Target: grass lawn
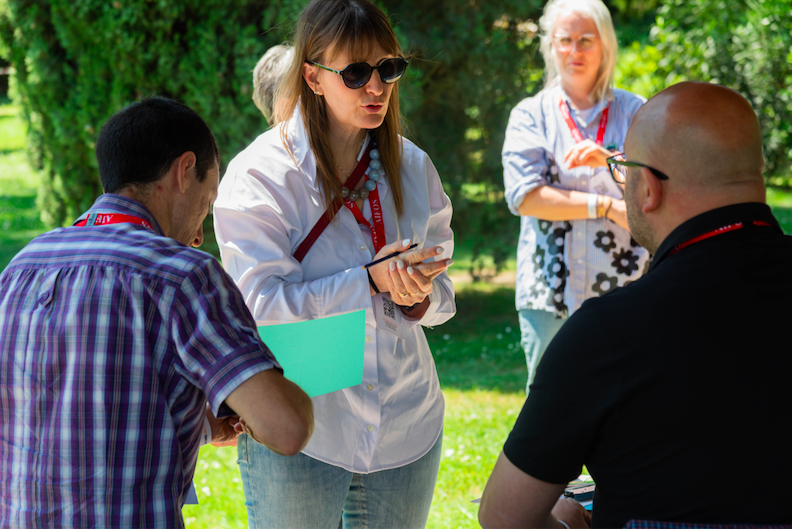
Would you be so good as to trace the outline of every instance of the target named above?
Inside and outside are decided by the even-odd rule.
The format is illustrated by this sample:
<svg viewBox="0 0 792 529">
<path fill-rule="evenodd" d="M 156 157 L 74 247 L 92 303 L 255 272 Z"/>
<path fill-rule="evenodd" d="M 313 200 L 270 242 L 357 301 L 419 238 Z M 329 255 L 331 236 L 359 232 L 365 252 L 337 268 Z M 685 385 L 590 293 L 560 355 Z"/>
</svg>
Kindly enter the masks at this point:
<svg viewBox="0 0 792 529">
<path fill-rule="evenodd" d="M 523 403 L 526 372 L 524 357 L 519 347 L 519 331 L 514 304 L 514 289 L 481 284 L 467 284 L 457 293 L 458 315 L 443 326 L 425 330 L 435 357 L 446 403 L 443 443 L 443 456 L 430 515 L 428 528 L 444 528 L 477 527 L 477 506 L 469 501 L 479 498 L 499 452 Z M 184 506 L 183 512 L 189 528 L 246 528 L 246 515 L 243 505 L 244 497 L 236 463 L 236 448 L 202 447 L 195 478 L 200 506 Z"/>
<path fill-rule="evenodd" d="M 43 231 L 44 227 L 39 218 L 35 203 L 39 179 L 39 174 L 30 169 L 25 151 L 25 127 L 17 115 L 17 109 L 9 105 L 0 105 L 0 270 L 4 269 L 12 257 L 31 239 Z"/>
<path fill-rule="evenodd" d="M 519 346 L 519 331 L 514 304 L 514 289 L 495 285 L 466 283 L 457 286 L 458 315 L 443 326 L 426 331 L 435 358 L 446 403 L 446 412 L 443 442 L 443 456 L 428 525 L 432 528 L 477 527 L 477 506 L 469 501 L 479 497 L 504 441 L 522 405 L 526 373 L 523 354 Z M 24 127 L 18 117 L 16 107 L 0 102 L 0 270 L 4 269 L 12 257 L 33 237 L 44 230 L 36 211 L 35 200 L 40 175 L 29 167 L 25 152 Z M 201 449 L 195 479 L 200 505 L 184 507 L 183 512 L 189 528 L 243 528 L 248 525 L 242 488 L 236 463 L 236 449 L 207 447 Z M 768 189 L 768 200 L 786 232 L 792 234 L 792 192 Z M 461 234 L 456 234 L 460 242 L 456 259 L 458 270 L 464 270 L 470 253 Z"/>
</svg>

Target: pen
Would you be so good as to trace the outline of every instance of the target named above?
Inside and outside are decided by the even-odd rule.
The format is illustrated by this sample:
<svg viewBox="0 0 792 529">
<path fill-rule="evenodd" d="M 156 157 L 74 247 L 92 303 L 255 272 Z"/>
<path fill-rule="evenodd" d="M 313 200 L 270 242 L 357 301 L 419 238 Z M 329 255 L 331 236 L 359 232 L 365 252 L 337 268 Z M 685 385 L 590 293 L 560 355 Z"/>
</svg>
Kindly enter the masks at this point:
<svg viewBox="0 0 792 529">
<path fill-rule="evenodd" d="M 394 252 L 374 261 L 364 265 L 363 264 L 363 268 L 368 268 L 375 265 L 392 258 L 397 256 L 405 252 L 413 249 L 417 247 L 419 243 L 413 243 L 408 249 L 401 251 Z"/>
</svg>

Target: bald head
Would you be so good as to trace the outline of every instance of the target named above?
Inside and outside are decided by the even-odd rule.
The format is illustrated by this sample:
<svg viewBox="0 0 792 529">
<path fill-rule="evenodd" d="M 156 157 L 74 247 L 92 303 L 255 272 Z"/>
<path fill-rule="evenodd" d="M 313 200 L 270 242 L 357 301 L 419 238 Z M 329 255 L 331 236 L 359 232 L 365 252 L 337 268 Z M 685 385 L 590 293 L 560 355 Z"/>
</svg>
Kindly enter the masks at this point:
<svg viewBox="0 0 792 529">
<path fill-rule="evenodd" d="M 676 181 L 709 186 L 749 181 L 763 183 L 762 174 L 764 165 L 760 129 L 756 115 L 748 101 L 735 91 L 718 85 L 698 82 L 685 82 L 673 86 L 659 93 L 638 111 L 632 123 L 625 143 L 643 162 L 658 168 Z M 629 158 L 638 159 L 628 150 Z"/>
<path fill-rule="evenodd" d="M 659 180 L 648 170 L 629 170 L 626 191 L 628 218 L 633 236 L 653 253 L 668 233 L 685 221 L 704 212 L 733 204 L 765 201 L 765 191 L 762 173 L 764 166 L 760 127 L 755 113 L 748 101 L 735 91 L 718 85 L 696 82 L 684 82 L 666 89 L 648 101 L 635 115 L 625 140 L 625 154 L 628 160 L 648 165 L 668 175 L 668 180 Z"/>
</svg>

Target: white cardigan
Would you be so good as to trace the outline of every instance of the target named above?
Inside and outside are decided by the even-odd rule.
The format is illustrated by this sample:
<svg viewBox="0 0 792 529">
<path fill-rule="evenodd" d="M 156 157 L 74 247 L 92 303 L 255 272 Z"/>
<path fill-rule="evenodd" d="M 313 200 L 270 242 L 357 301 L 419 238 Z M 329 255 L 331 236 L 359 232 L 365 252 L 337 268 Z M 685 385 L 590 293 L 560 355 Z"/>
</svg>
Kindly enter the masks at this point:
<svg viewBox="0 0 792 529">
<path fill-rule="evenodd" d="M 444 404 L 434 363 L 421 325 L 440 325 L 456 313 L 453 286 L 446 272 L 434 279 L 429 308 L 420 320 L 404 319 L 408 328 L 404 341 L 376 327 L 367 275 L 360 266 L 371 261 L 375 253 L 368 228 L 361 229 L 351 212 L 343 206 L 300 264 L 291 255 L 324 212 L 316 170 L 316 163 L 301 117 L 297 114 L 284 125 L 289 150 L 284 145 L 277 127 L 262 134 L 232 161 L 221 183 L 214 209 L 215 230 L 224 266 L 237 283 L 258 325 L 294 322 L 342 314 L 366 309 L 366 326 L 363 384 L 314 398 L 315 430 L 304 454 L 359 474 L 403 466 L 417 460 L 433 446 L 442 429 Z M 439 258 L 450 258 L 453 252 L 452 207 L 429 156 L 404 138 L 401 174 L 405 213 L 398 218 L 386 177 L 377 181 L 383 212 L 387 243 L 408 238 L 424 247 L 439 245 L 446 251 Z M 366 200 L 363 214 L 370 221 L 370 208 Z"/>
</svg>

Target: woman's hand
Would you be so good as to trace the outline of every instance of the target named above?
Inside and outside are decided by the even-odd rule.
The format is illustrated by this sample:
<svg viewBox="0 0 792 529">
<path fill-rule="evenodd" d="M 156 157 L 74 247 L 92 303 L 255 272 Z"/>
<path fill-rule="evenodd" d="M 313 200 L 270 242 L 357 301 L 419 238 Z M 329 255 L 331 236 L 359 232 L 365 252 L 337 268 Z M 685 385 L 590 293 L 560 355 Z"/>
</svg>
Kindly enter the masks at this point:
<svg viewBox="0 0 792 529">
<path fill-rule="evenodd" d="M 614 154 L 588 138 L 576 144 L 568 151 L 563 160 L 570 169 L 584 166 L 593 167 L 603 167 L 607 165 L 606 159 Z"/>
<path fill-rule="evenodd" d="M 424 301 L 432 291 L 432 280 L 447 269 L 454 262 L 450 259 L 446 259 L 428 263 L 423 261 L 443 253 L 443 248 L 438 246 L 407 251 L 389 260 L 369 268 L 372 279 L 380 292 L 388 292 L 395 303 L 402 306 L 410 306 Z M 384 247 L 376 254 L 375 259 L 396 251 L 402 251 L 409 247 L 410 241 L 404 240 Z"/>
<path fill-rule="evenodd" d="M 606 217 L 614 222 L 625 230 L 629 231 L 628 220 L 627 222 L 626 204 L 624 200 L 619 200 L 611 197 L 612 204 L 607 213 Z"/>
</svg>

